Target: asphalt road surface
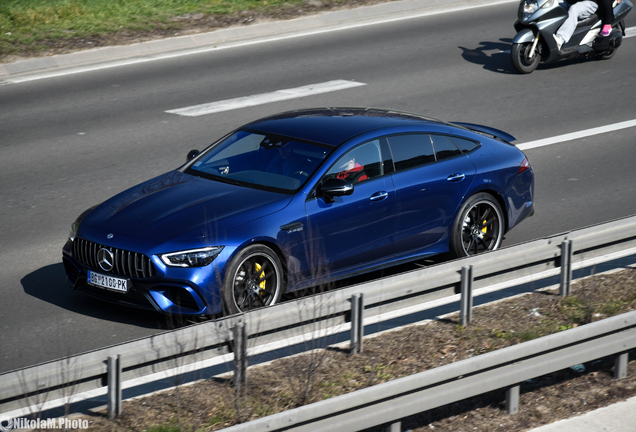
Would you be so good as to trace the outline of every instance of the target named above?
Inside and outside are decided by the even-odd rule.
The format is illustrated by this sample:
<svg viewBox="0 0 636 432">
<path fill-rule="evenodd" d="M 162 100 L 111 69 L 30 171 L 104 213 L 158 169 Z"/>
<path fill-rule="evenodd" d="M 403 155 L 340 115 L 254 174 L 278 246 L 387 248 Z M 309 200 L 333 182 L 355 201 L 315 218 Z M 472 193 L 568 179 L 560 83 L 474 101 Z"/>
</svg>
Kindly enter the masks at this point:
<svg viewBox="0 0 636 432">
<path fill-rule="evenodd" d="M 446 120 L 486 124 L 507 131 L 523 143 L 636 119 L 636 38 L 628 38 L 611 61 L 574 61 L 541 68 L 529 75 L 516 74 L 509 58 L 517 2 L 282 40 L 108 69 L 0 86 L 0 368 L 2 372 L 154 334 L 170 327 L 160 315 L 106 304 L 67 289 L 60 254 L 72 221 L 85 209 L 133 185 L 182 165 L 189 150 L 203 147 L 244 122 L 281 111 L 316 106 L 373 106 L 415 112 Z M 536 214 L 507 235 L 504 247 L 636 213 L 636 128 L 629 128 L 532 149 L 526 151 L 536 173 Z M 175 109 L 337 80 L 347 80 L 366 85 L 193 117 L 165 112 Z M 636 26 L 636 13 L 631 13 L 626 26 Z"/>
</svg>

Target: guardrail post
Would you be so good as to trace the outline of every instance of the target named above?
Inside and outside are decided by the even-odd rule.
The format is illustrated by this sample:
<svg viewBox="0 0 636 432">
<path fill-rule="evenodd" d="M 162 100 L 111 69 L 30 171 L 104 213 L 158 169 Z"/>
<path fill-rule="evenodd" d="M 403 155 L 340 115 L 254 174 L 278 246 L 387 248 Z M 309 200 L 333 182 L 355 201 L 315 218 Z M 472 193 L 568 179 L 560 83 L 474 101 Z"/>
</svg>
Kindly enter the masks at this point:
<svg viewBox="0 0 636 432">
<path fill-rule="evenodd" d="M 363 326 L 364 314 L 364 299 L 363 294 L 357 293 L 352 296 L 351 301 L 351 334 L 350 353 L 353 354 L 361 353 L 363 350 L 364 324 Z"/>
<path fill-rule="evenodd" d="M 627 377 L 627 372 L 629 352 L 625 352 L 620 354 L 616 357 L 615 362 L 614 379 L 623 379 Z"/>
<path fill-rule="evenodd" d="M 519 404 L 520 386 L 518 385 L 508 389 L 506 392 L 506 409 L 509 414 L 517 414 L 519 410 Z"/>
<path fill-rule="evenodd" d="M 460 325 L 465 327 L 469 323 L 472 321 L 473 295 L 472 296 L 473 276 L 472 266 L 468 265 L 469 266 L 463 266 L 461 270 L 461 290 L 460 313 Z"/>
<path fill-rule="evenodd" d="M 241 390 L 247 387 L 247 338 L 245 324 L 242 320 L 239 320 L 233 328 L 234 350 L 234 382 L 237 392 L 241 393 Z"/>
<path fill-rule="evenodd" d="M 107 394 L 107 411 L 108 419 L 112 420 L 122 413 L 122 400 L 121 377 L 122 370 L 121 363 L 121 355 L 109 356 L 107 363 L 107 383 L 108 387 Z"/>
<path fill-rule="evenodd" d="M 401 422 L 395 422 L 391 424 L 390 424 L 386 430 L 386 432 L 401 432 Z"/>
<path fill-rule="evenodd" d="M 569 296 L 571 293 L 572 271 L 572 258 L 573 254 L 572 247 L 572 240 L 564 240 L 561 245 L 561 268 L 560 291 L 560 296 L 563 297 Z"/>
</svg>

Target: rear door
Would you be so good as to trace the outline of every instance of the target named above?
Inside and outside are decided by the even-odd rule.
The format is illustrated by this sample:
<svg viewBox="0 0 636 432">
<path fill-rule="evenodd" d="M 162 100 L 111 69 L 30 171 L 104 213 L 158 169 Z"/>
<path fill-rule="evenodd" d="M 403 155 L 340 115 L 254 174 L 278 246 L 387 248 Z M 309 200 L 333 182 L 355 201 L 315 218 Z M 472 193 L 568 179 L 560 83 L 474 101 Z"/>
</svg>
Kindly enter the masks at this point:
<svg viewBox="0 0 636 432">
<path fill-rule="evenodd" d="M 444 135 L 418 134 L 391 135 L 387 138 L 392 154 L 396 172 L 392 176 L 396 191 L 396 216 L 395 253 L 411 252 L 415 253 L 441 240 L 448 231 L 453 222 L 458 206 L 469 187 L 475 175 L 475 168 L 465 155 Z"/>
</svg>

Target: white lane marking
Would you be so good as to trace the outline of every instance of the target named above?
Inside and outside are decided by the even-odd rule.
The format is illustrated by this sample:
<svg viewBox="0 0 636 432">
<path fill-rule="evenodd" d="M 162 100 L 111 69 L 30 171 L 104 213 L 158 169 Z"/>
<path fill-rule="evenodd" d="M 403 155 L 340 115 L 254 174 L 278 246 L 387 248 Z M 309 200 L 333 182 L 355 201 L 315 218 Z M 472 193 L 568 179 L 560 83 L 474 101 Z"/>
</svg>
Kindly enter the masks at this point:
<svg viewBox="0 0 636 432">
<path fill-rule="evenodd" d="M 550 145 L 587 137 L 595 135 L 607 133 L 628 128 L 635 127 L 636 125 L 636 120 L 627 121 L 618 123 L 566 134 L 534 141 L 517 145 L 516 147 L 522 150 L 526 150 Z"/>
<path fill-rule="evenodd" d="M 232 99 L 225 100 L 176 109 L 165 111 L 168 113 L 191 117 L 200 116 L 225 111 L 270 103 L 330 92 L 367 85 L 364 83 L 342 80 L 335 80 L 328 82 L 308 85 L 295 88 L 279 90 L 277 91 Z"/>
</svg>

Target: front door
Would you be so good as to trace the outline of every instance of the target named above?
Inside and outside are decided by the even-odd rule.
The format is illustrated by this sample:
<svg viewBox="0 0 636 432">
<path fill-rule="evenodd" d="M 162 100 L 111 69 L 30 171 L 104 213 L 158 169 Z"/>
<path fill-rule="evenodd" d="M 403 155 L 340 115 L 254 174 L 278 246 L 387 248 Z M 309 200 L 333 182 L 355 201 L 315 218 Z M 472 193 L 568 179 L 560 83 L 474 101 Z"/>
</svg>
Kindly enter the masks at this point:
<svg viewBox="0 0 636 432">
<path fill-rule="evenodd" d="M 395 194 L 390 174 L 385 176 L 381 155 L 379 141 L 375 140 L 363 144 L 351 150 L 341 157 L 326 174 L 323 180 L 333 177 L 350 181 L 354 189 L 351 195 L 334 197 L 334 201 L 330 202 L 321 197 L 309 199 L 306 203 L 308 226 L 305 234 L 309 240 L 305 245 L 308 265 L 305 270 L 306 276 L 316 277 L 318 275 L 328 278 L 364 267 L 393 253 Z"/>
</svg>

